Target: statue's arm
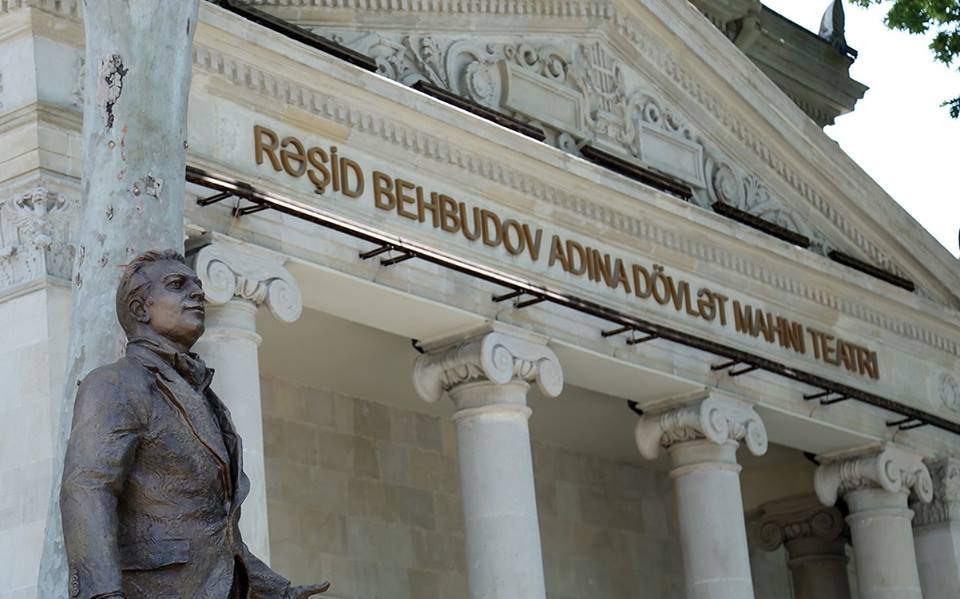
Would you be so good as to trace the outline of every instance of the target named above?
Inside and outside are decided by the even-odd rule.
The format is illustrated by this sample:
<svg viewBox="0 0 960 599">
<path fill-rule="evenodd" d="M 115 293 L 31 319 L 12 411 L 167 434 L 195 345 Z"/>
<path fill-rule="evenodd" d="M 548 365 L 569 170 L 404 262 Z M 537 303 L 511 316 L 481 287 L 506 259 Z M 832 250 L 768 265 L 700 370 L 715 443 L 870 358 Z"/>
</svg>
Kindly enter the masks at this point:
<svg viewBox="0 0 960 599">
<path fill-rule="evenodd" d="M 122 596 L 121 574 L 117 538 L 118 523 L 117 500 L 131 465 L 143 427 L 143 419 L 132 404 L 134 399 L 126 392 L 117 369 L 98 369 L 86 377 L 77 393 L 71 432 L 66 451 L 60 497 L 65 546 L 69 565 L 69 583 L 71 596 L 80 598 Z"/>
<path fill-rule="evenodd" d="M 253 554 L 244 543 L 243 547 L 250 585 L 250 599 L 264 599 L 285 598 L 290 585 L 290 581 L 278 574 Z"/>
<path fill-rule="evenodd" d="M 250 583 L 250 591 L 249 599 L 307 599 L 312 596 L 321 594 L 329 588 L 329 583 L 325 582 L 318 584 L 299 586 L 292 586 L 290 581 L 278 574 L 249 551 L 245 543 L 243 547 Z"/>
</svg>

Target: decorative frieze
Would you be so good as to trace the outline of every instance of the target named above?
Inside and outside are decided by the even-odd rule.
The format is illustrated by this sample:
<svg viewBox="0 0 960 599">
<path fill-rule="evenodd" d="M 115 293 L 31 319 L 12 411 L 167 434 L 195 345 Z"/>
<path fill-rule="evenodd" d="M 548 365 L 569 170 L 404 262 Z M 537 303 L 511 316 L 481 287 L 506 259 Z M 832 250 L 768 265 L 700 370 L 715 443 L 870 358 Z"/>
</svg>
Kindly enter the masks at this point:
<svg viewBox="0 0 960 599">
<path fill-rule="evenodd" d="M 295 322 L 302 312 L 302 295 L 296 280 L 283 266 L 284 258 L 250 250 L 240 244 L 223 238 L 214 243 L 201 248 L 194 257 L 194 269 L 202 281 L 206 302 L 215 305 L 225 304 L 236 298 L 248 301 L 257 306 L 266 305 L 277 318 L 285 322 Z"/>
<path fill-rule="evenodd" d="M 416 391 L 423 401 L 434 402 L 440 399 L 444 393 L 459 385 L 479 381 L 486 381 L 503 384 L 516 380 L 536 383 L 542 393 L 549 397 L 557 397 L 563 389 L 563 378 L 560 364 L 555 354 L 546 345 L 528 340 L 514 335 L 493 331 L 420 356 L 415 363 L 413 379 Z"/>
<path fill-rule="evenodd" d="M 656 459 L 661 447 L 668 448 L 677 443 L 704 439 L 720 445 L 730 442 L 744 441 L 751 453 L 758 456 L 766 453 L 768 442 L 765 426 L 754 409 L 731 401 L 712 397 L 708 397 L 692 403 L 656 412 L 644 414 L 635 427 L 635 440 L 642 456 L 650 460 Z"/>
<path fill-rule="evenodd" d="M 71 222 L 78 213 L 76 202 L 63 194 L 45 187 L 39 186 L 0 202 L 0 291 L 43 277 L 49 276 L 69 280 L 73 263 L 74 247 L 71 241 Z"/>
<path fill-rule="evenodd" d="M 914 527 L 951 522 L 960 522 L 960 460 L 952 458 L 941 458 L 927 463 L 932 481 L 933 488 L 932 499 L 929 503 L 918 501 L 910 502 L 915 515 L 913 521 Z"/>
<path fill-rule="evenodd" d="M 826 461 L 817 468 L 815 476 L 815 487 L 818 498 L 825 505 L 834 505 L 840 495 L 856 490 L 873 488 L 882 489 L 890 493 L 913 493 L 914 497 L 924 504 L 930 502 L 933 496 L 933 484 L 930 473 L 920 456 L 891 445 L 882 448 L 872 450 L 868 452 Z"/>
</svg>

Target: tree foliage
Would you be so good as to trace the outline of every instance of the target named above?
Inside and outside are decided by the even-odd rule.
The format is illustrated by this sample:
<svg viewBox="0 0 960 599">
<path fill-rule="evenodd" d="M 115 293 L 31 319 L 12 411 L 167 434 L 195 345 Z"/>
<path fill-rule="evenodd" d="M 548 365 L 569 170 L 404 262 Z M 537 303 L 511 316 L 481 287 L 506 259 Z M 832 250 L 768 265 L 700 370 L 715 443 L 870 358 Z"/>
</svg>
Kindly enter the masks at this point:
<svg viewBox="0 0 960 599">
<path fill-rule="evenodd" d="M 891 4 L 884 21 L 887 27 L 915 34 L 924 34 L 933 31 L 933 38 L 929 46 L 936 60 L 948 66 L 953 66 L 954 61 L 960 56 L 960 0 L 850 0 L 853 4 L 865 7 L 875 4 Z M 956 118 L 960 117 L 960 96 L 948 100 L 941 105 L 949 108 L 951 117 Z"/>
</svg>

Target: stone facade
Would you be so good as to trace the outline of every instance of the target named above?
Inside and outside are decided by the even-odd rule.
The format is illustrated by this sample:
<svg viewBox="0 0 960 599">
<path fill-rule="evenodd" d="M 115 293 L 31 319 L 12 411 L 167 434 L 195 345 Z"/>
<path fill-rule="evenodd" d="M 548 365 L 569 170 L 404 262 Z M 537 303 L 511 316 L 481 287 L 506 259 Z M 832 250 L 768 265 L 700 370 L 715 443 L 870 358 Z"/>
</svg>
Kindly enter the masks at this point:
<svg viewBox="0 0 960 599">
<path fill-rule="evenodd" d="M 337 583 L 331 593 L 339 599 L 458 599 L 467 597 L 463 544 L 463 520 L 459 490 L 457 449 L 453 422 L 325 390 L 304 387 L 278 378 L 263 378 L 262 389 L 272 565 L 297 581 L 308 582 L 319 572 Z M 669 478 L 661 473 L 534 442 L 533 452 L 547 594 L 550 599 L 625 599 L 639 596 L 672 599 L 682 598 L 682 576 Z"/>
</svg>

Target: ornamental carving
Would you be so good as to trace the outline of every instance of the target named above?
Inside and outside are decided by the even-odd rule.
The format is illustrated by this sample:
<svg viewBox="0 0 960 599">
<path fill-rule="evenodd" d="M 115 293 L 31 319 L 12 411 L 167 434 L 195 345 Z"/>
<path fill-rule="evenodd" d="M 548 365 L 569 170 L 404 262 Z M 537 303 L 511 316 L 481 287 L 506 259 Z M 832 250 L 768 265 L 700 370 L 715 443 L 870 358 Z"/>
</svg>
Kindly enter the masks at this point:
<svg viewBox="0 0 960 599">
<path fill-rule="evenodd" d="M 433 403 L 440 399 L 444 393 L 461 384 L 483 381 L 499 384 L 504 384 L 514 381 L 535 382 L 544 396 L 557 397 L 563 389 L 562 369 L 555 354 L 543 344 L 500 332 L 494 331 L 418 357 L 415 364 L 413 377 L 414 387 L 422 400 Z"/>
<path fill-rule="evenodd" d="M 736 166 L 703 140 L 680 113 L 644 83 L 627 84 L 623 65 L 599 42 L 586 43 L 560 42 L 455 40 L 441 37 L 376 33 L 351 34 L 321 30 L 317 31 L 375 59 L 381 74 L 409 85 L 421 79 L 545 130 L 547 142 L 576 155 L 585 142 L 610 152 L 626 155 L 643 165 L 689 183 L 694 191 L 693 201 L 705 209 L 715 202 L 723 202 L 813 239 L 813 249 L 825 254 L 830 248 L 823 237 L 780 200 L 759 178 Z"/>
<path fill-rule="evenodd" d="M 880 450 L 827 462 L 817 468 L 815 476 L 815 487 L 818 498 L 825 505 L 834 505 L 840 495 L 862 489 L 882 489 L 892 493 L 912 493 L 919 502 L 926 503 L 931 501 L 933 494 L 933 484 L 930 473 L 920 457 L 896 447 L 888 445 Z"/>
<path fill-rule="evenodd" d="M 951 410 L 960 413 L 960 384 L 952 374 L 948 373 L 944 373 L 940 375 L 939 384 L 939 398 L 942 405 Z"/>
<path fill-rule="evenodd" d="M 770 502 L 761 506 L 759 519 L 754 526 L 753 535 L 759 547 L 767 551 L 774 551 L 782 545 L 798 539 L 818 539 L 824 541 L 834 541 L 844 537 L 846 529 L 843 515 L 835 506 L 823 506 L 814 495 L 801 495 Z"/>
<path fill-rule="evenodd" d="M 197 252 L 194 258 L 194 269 L 202 281 L 206 302 L 215 305 L 223 305 L 236 298 L 248 301 L 259 307 L 265 304 L 278 319 L 285 322 L 295 322 L 302 312 L 302 299 L 300 289 L 295 279 L 283 266 L 284 258 L 264 255 L 228 241 L 222 241 L 205 246 Z"/>
<path fill-rule="evenodd" d="M 920 526 L 950 522 L 960 522 L 960 460 L 949 458 L 942 458 L 927 463 L 933 483 L 933 499 L 928 503 L 913 501 L 910 506 L 915 514 L 913 522 L 913 526 Z"/>
<path fill-rule="evenodd" d="M 41 186 L 20 194 L 0 203 L 0 287 L 6 288 L 47 275 L 69 279 L 71 274 L 74 251 L 71 241 L 71 222 L 77 211 L 76 203 L 63 194 Z"/>
<path fill-rule="evenodd" d="M 697 440 L 707 440 L 719 445 L 729 442 L 744 441 L 752 454 L 759 456 L 766 453 L 768 442 L 766 430 L 759 416 L 753 408 L 744 407 L 733 402 L 712 397 L 708 397 L 697 402 L 652 413 L 645 413 L 638 422 L 635 429 L 635 440 L 641 455 L 648 460 L 656 459 L 661 447 L 667 448 L 678 443 Z"/>
</svg>

